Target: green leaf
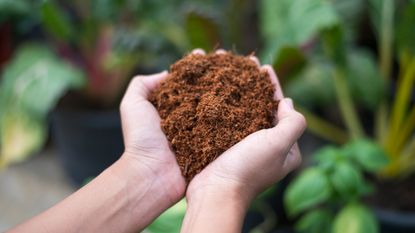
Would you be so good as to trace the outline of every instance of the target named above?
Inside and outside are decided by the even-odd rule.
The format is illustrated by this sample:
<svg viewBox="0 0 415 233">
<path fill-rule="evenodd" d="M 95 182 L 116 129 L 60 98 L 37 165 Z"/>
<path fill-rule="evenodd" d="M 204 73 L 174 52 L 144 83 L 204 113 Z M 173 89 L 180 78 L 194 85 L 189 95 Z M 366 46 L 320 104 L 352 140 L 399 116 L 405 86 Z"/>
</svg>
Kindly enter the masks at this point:
<svg viewBox="0 0 415 233">
<path fill-rule="evenodd" d="M 1 98 L 7 99 L 3 101 L 11 102 L 22 107 L 27 113 L 42 117 L 51 110 L 65 91 L 71 88 L 79 88 L 83 86 L 85 81 L 82 72 L 61 61 L 47 48 L 39 45 L 32 44 L 23 46 L 18 50 L 15 56 L 4 71 L 3 78 L 0 88 L 0 92 L 2 92 Z"/>
<path fill-rule="evenodd" d="M 0 85 L 0 117 L 1 163 L 4 165 L 14 162 L 21 161 L 41 148 L 45 140 L 46 133 L 45 118 L 47 114 L 55 105 L 61 96 L 70 88 L 81 87 L 85 81 L 81 72 L 61 61 L 48 49 L 39 45 L 32 44 L 23 46 L 17 51 L 15 56 L 5 68 Z"/>
<path fill-rule="evenodd" d="M 302 106 L 310 108 L 318 106 L 326 106 L 335 103 L 336 99 L 336 96 L 334 88 L 334 83 L 331 74 L 333 68 L 331 64 L 324 61 L 318 58 L 314 58 L 301 72 L 290 80 L 285 86 L 284 90 L 287 96 L 289 96 L 297 103 Z"/>
<path fill-rule="evenodd" d="M 330 180 L 334 188 L 341 197 L 346 200 L 357 199 L 361 193 L 361 187 L 365 186 L 363 178 L 361 172 L 349 162 L 342 161 L 335 164 L 335 168 L 332 172 L 330 176 Z"/>
<path fill-rule="evenodd" d="M 169 209 L 161 215 L 149 226 L 148 226 L 146 230 L 151 233 L 167 233 L 165 232 L 174 233 L 179 233 L 181 228 L 182 222 L 185 214 L 186 208 L 186 203 L 184 199 L 182 199 L 182 200 Z"/>
<path fill-rule="evenodd" d="M 186 32 L 189 38 L 190 43 L 192 48 L 201 48 L 207 51 L 213 50 L 220 42 L 220 35 L 218 29 L 218 25 L 210 18 L 202 15 L 195 12 L 190 12 L 186 17 Z"/>
<path fill-rule="evenodd" d="M 371 22 L 373 26 L 373 28 L 377 37 L 379 38 L 380 32 L 381 23 L 382 11 L 382 5 L 384 0 L 369 0 L 368 3 L 369 14 Z"/>
<path fill-rule="evenodd" d="M 378 225 L 376 220 L 371 211 L 365 207 L 359 204 L 350 204 L 342 209 L 335 218 L 333 228 L 333 233 L 375 233 L 379 232 Z"/>
<path fill-rule="evenodd" d="M 273 65 L 274 69 L 278 72 L 279 77 L 284 77 L 284 79 L 290 76 L 297 74 L 303 67 L 306 63 L 306 59 L 304 54 L 301 52 L 299 48 L 295 47 L 288 47 L 290 46 L 281 48 L 280 52 Z"/>
<path fill-rule="evenodd" d="M 346 1 L 342 0 L 333 0 L 333 4 L 336 11 L 341 21 L 342 27 L 345 32 L 346 39 L 349 41 L 354 41 L 360 32 L 358 30 L 366 9 L 366 5 L 367 1 L 365 0 L 350 0 Z"/>
<path fill-rule="evenodd" d="M 65 11 L 60 8 L 53 0 L 47 0 L 42 3 L 41 9 L 41 15 L 42 23 L 46 30 L 53 36 L 57 38 L 65 41 L 69 41 L 73 39 L 75 32 L 74 26 L 71 23 Z"/>
<path fill-rule="evenodd" d="M 265 49 L 261 57 L 265 63 L 273 63 L 273 56 L 278 57 L 279 51 L 282 47 L 289 46 L 297 46 L 301 45 L 317 35 L 320 30 L 334 26 L 338 23 L 338 18 L 331 2 L 323 0 L 262 0 L 260 7 L 260 25 L 261 33 L 265 41 Z"/>
<path fill-rule="evenodd" d="M 343 159 L 342 151 L 338 148 L 333 146 L 325 146 L 313 154 L 313 158 L 318 164 L 321 167 L 327 171 L 329 171 L 333 170 L 338 162 L 339 161 Z"/>
<path fill-rule="evenodd" d="M 396 41 L 398 49 L 400 53 L 408 53 L 415 57 L 415 32 L 414 28 L 415 16 L 415 1 L 407 4 L 403 10 L 403 13 L 398 14 L 399 18 L 397 24 L 396 37 Z"/>
<path fill-rule="evenodd" d="M 383 149 L 375 142 L 368 139 L 360 139 L 353 142 L 346 144 L 343 148 L 343 153 L 347 156 L 351 158 L 359 165 L 364 169 L 370 172 L 374 172 L 378 171 L 389 163 L 388 157 Z"/>
<path fill-rule="evenodd" d="M 307 213 L 299 219 L 295 226 L 296 231 L 300 232 L 309 233 L 331 233 L 332 223 L 333 217 L 331 213 L 327 210 L 325 209 L 316 209 L 318 210 L 313 210 Z"/>
<path fill-rule="evenodd" d="M 309 168 L 301 173 L 288 187 L 284 197 L 284 203 L 288 211 L 289 215 L 293 216 L 298 214 L 302 211 L 328 200 L 332 192 L 328 178 L 322 169 L 315 168 Z"/>
<path fill-rule="evenodd" d="M 37 151 L 43 146 L 46 138 L 46 128 L 44 122 L 30 116 L 30 113 L 23 111 L 13 107 L 10 107 L 0 115 L 0 168 L 12 163 L 24 160 L 28 156 Z"/>
<path fill-rule="evenodd" d="M 28 13 L 30 10 L 30 3 L 24 0 L 0 0 L 0 20 L 4 18 L 6 16 L 15 15 L 19 15 Z"/>
<path fill-rule="evenodd" d="M 324 51 L 326 55 L 334 64 L 342 66 L 345 65 L 346 61 L 346 43 L 345 41 L 343 28 L 342 28 L 338 25 L 336 25 L 323 31 L 322 35 L 323 41 L 323 45 Z"/>
<path fill-rule="evenodd" d="M 380 73 L 377 67 L 375 59 L 369 52 L 362 50 L 353 50 L 347 54 L 348 66 L 347 71 L 347 75 L 352 95 L 357 102 L 362 104 L 366 107 L 370 109 L 375 110 L 378 106 L 383 98 L 385 94 L 385 82 Z"/>
</svg>

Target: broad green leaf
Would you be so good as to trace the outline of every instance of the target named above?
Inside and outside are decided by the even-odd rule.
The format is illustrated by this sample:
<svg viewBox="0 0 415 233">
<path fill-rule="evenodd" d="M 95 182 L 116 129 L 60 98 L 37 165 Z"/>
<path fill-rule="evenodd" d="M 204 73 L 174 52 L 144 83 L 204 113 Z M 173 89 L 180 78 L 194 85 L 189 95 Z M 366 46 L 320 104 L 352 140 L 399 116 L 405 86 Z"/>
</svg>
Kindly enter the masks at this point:
<svg viewBox="0 0 415 233">
<path fill-rule="evenodd" d="M 333 217 L 331 213 L 327 210 L 325 209 L 317 209 L 311 211 L 307 213 L 298 220 L 295 227 L 297 231 L 297 232 L 312 233 L 331 233 L 332 223 Z"/>
<path fill-rule="evenodd" d="M 83 74 L 80 71 L 60 60 L 48 49 L 42 46 L 33 44 L 33 45 L 22 46 L 17 52 L 15 56 L 7 67 L 5 67 L 3 78 L 0 88 L 2 93 L 1 98 L 5 98 L 6 100 L 22 107 L 28 113 L 41 117 L 48 113 L 54 106 L 59 99 L 68 89 L 81 87 L 85 82 Z"/>
<path fill-rule="evenodd" d="M 190 43 L 193 48 L 201 48 L 207 51 L 214 49 L 214 47 L 220 43 L 220 35 L 218 29 L 218 25 L 210 18 L 202 15 L 195 12 L 190 12 L 186 17 L 186 32 L 189 38 Z"/>
<path fill-rule="evenodd" d="M 4 18 L 5 16 L 16 15 L 25 14 L 29 12 L 30 10 L 30 3 L 24 0 L 0 0 L 0 23 Z"/>
<path fill-rule="evenodd" d="M 81 72 L 61 61 L 50 51 L 46 48 L 35 44 L 22 46 L 17 52 L 9 64 L 5 67 L 0 86 L 0 119 L 1 163 L 5 165 L 12 162 L 20 161 L 40 149 L 44 142 L 46 133 L 45 118 L 47 114 L 55 105 L 61 96 L 70 88 L 81 87 L 85 81 Z"/>
<path fill-rule="evenodd" d="M 368 6 L 369 14 L 372 25 L 377 37 L 379 38 L 381 24 L 382 8 L 382 4 L 384 0 L 369 0 L 368 2 Z M 395 1 L 393 0 L 385 0 L 388 1 Z"/>
<path fill-rule="evenodd" d="M 362 104 L 367 108 L 375 110 L 383 98 L 385 94 L 385 82 L 380 73 L 377 67 L 375 59 L 371 54 L 366 51 L 362 50 L 353 50 L 347 54 L 348 63 L 347 74 L 351 93 L 355 100 Z"/>
<path fill-rule="evenodd" d="M 330 59 L 332 63 L 337 65 L 340 66 L 344 66 L 346 63 L 346 41 L 345 41 L 343 28 L 342 28 L 338 25 L 328 28 L 322 32 L 322 39 L 324 51 L 326 56 Z"/>
<path fill-rule="evenodd" d="M 46 136 L 46 128 L 44 122 L 33 117 L 27 112 L 11 107 L 0 115 L 0 168 L 11 163 L 22 161 L 30 155 L 38 150 L 43 146 Z"/>
<path fill-rule="evenodd" d="M 331 74 L 333 68 L 331 64 L 321 60 L 322 59 L 314 58 L 303 70 L 286 84 L 284 89 L 287 96 L 289 96 L 297 103 L 302 106 L 309 107 L 322 106 L 326 106 L 335 103 L 336 99 L 336 96 L 334 88 L 334 84 Z"/>
<path fill-rule="evenodd" d="M 182 200 L 158 217 L 151 225 L 146 228 L 147 232 L 154 233 L 179 233 L 181 228 L 182 222 L 185 214 L 186 208 L 186 202 L 183 198 Z"/>
<path fill-rule="evenodd" d="M 345 155 L 353 159 L 359 165 L 364 169 L 371 172 L 377 172 L 389 163 L 388 157 L 383 149 L 376 143 L 368 139 L 360 139 L 353 142 L 346 144 L 342 150 Z"/>
<path fill-rule="evenodd" d="M 313 159 L 319 164 L 317 165 L 321 167 L 327 171 L 331 172 L 335 168 L 336 164 L 344 158 L 343 154 L 342 156 L 342 152 L 339 148 L 332 146 L 326 146 L 316 151 L 313 155 Z"/>
<path fill-rule="evenodd" d="M 319 31 L 337 24 L 338 20 L 335 10 L 331 2 L 323 0 L 262 0 L 260 7 L 260 25 L 261 33 L 265 41 L 265 49 L 261 57 L 265 63 L 273 63 L 274 56 L 278 57 L 279 51 L 282 47 L 289 46 L 297 46 L 301 45 L 317 35 Z"/>
<path fill-rule="evenodd" d="M 42 23 L 46 30 L 53 36 L 57 38 L 65 41 L 69 41 L 73 39 L 75 32 L 75 28 L 71 23 L 65 11 L 58 6 L 57 3 L 52 0 L 45 0 L 41 7 L 41 15 Z"/>
<path fill-rule="evenodd" d="M 296 74 L 298 74 L 306 63 L 306 59 L 305 55 L 301 52 L 299 48 L 295 47 L 283 47 L 285 48 L 281 48 L 280 52 L 273 65 L 274 69 L 278 72 L 279 77 L 285 79 Z"/>
<path fill-rule="evenodd" d="M 341 197 L 347 200 L 352 199 L 358 198 L 360 194 L 360 189 L 363 185 L 364 181 L 361 172 L 349 162 L 343 161 L 336 163 L 335 167 L 329 177 L 334 189 Z"/>
<path fill-rule="evenodd" d="M 358 30 L 366 9 L 366 0 L 350 0 L 346 1 L 342 0 L 334 0 L 333 5 L 341 21 L 342 27 L 345 31 L 345 35 L 348 41 L 354 41 L 358 35 L 359 31 Z"/>
<path fill-rule="evenodd" d="M 328 200 L 332 192 L 332 190 L 327 176 L 322 169 L 315 168 L 309 168 L 301 173 L 288 187 L 284 197 L 284 203 L 290 216 L 294 216 L 307 209 Z"/>
<path fill-rule="evenodd" d="M 378 224 L 372 212 L 361 204 L 349 204 L 341 210 L 335 218 L 333 226 L 333 233 L 375 233 L 379 232 Z"/>
<path fill-rule="evenodd" d="M 414 28 L 415 16 L 415 2 L 410 2 L 412 3 L 407 3 L 407 5 L 401 14 L 398 14 L 399 19 L 397 24 L 396 37 L 396 41 L 398 49 L 400 53 L 408 53 L 412 55 L 413 56 L 415 56 L 415 32 Z"/>
</svg>

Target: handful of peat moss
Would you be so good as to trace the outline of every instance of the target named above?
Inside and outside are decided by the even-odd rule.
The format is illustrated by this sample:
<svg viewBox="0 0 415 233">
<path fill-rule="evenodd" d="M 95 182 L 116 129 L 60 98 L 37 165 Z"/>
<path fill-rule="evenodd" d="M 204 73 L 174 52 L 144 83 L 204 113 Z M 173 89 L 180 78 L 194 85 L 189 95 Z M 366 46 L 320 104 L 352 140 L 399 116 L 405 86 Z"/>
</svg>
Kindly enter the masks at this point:
<svg viewBox="0 0 415 233">
<path fill-rule="evenodd" d="M 275 112 L 277 105 L 273 98 L 274 94 L 274 88 L 267 72 L 260 70 L 256 63 L 246 57 L 235 55 L 231 53 L 215 54 L 211 53 L 206 55 L 194 54 L 189 54 L 171 66 L 168 76 L 150 95 L 150 100 L 158 111 L 161 118 L 161 126 L 174 152 L 183 175 L 188 182 L 205 167 L 232 146 L 250 134 L 261 129 L 272 127 Z"/>
</svg>

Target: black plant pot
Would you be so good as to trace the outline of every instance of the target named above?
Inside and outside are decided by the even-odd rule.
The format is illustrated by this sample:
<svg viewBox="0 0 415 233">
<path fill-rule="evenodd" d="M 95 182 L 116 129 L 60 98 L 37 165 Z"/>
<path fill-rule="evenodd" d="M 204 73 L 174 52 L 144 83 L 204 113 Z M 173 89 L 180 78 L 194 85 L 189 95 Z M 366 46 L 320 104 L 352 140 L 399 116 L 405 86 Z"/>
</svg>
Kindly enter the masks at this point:
<svg viewBox="0 0 415 233">
<path fill-rule="evenodd" d="M 98 175 L 118 159 L 122 153 L 124 148 L 122 134 L 120 118 L 118 111 L 101 112 L 66 110 L 56 110 L 52 115 L 52 130 L 53 140 L 56 146 L 62 164 L 66 172 L 75 185 L 79 186 L 89 179 Z"/>
<path fill-rule="evenodd" d="M 375 214 L 379 221 L 381 230 L 382 233 L 414 233 L 415 231 L 415 213 L 401 212 L 396 211 L 377 208 L 374 209 Z"/>
</svg>

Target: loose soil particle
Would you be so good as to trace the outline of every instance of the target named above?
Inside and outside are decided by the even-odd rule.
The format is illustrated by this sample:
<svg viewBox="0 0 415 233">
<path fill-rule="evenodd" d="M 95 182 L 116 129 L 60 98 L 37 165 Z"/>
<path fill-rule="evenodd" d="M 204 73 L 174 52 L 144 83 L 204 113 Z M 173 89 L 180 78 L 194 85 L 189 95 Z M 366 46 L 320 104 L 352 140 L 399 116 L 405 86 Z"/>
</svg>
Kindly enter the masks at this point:
<svg viewBox="0 0 415 233">
<path fill-rule="evenodd" d="M 218 54 L 211 53 L 206 55 L 194 54 L 189 54 L 171 66 L 169 74 L 165 81 L 150 94 L 150 100 L 157 109 L 161 118 L 161 126 L 175 154 L 184 177 L 189 181 L 204 168 L 229 148 L 250 134 L 261 129 L 272 127 L 276 103 L 273 98 L 274 94 L 274 88 L 266 71 L 261 71 L 257 65 L 247 57 L 233 55 L 232 53 Z"/>
</svg>

